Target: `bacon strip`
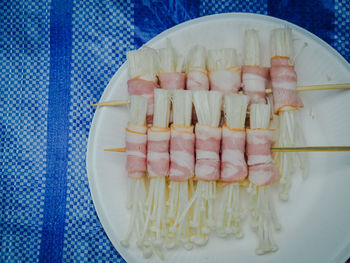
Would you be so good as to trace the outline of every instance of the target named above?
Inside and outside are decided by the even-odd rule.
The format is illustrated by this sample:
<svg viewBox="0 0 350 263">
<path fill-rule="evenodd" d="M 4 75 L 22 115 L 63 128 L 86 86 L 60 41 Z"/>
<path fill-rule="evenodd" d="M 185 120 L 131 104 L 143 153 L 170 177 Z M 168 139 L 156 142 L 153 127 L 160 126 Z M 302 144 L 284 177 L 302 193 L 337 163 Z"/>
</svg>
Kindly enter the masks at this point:
<svg viewBox="0 0 350 263">
<path fill-rule="evenodd" d="M 266 100 L 265 96 L 266 96 L 265 90 L 267 85 L 269 70 L 270 69 L 258 66 L 251 66 L 243 65 L 242 68 L 243 93 L 249 96 L 251 105 L 252 104 L 266 104 Z"/>
<path fill-rule="evenodd" d="M 128 123 L 128 127 L 126 129 L 126 156 L 127 154 L 126 168 L 128 172 L 128 176 L 132 178 L 139 179 L 145 176 L 147 170 L 146 159 L 147 135 L 146 133 L 148 129 L 144 126 L 140 126 Z"/>
<path fill-rule="evenodd" d="M 271 76 L 272 86 L 274 105 L 274 111 L 276 114 L 283 110 L 298 109 L 299 107 L 303 107 L 303 104 L 297 93 L 296 89 L 297 83 L 297 76 L 293 66 L 289 66 L 289 57 L 282 57 L 276 56 L 271 58 Z"/>
<path fill-rule="evenodd" d="M 274 164 L 272 162 L 271 146 L 273 145 L 273 136 L 274 130 L 262 129 L 247 129 L 247 151 L 249 170 L 249 180 L 254 184 L 260 186 L 264 186 L 272 184 L 280 179 L 280 175 L 278 167 Z"/>
<path fill-rule="evenodd" d="M 138 77 L 133 78 L 127 81 L 129 95 L 139 95 L 145 97 L 147 100 L 147 113 L 146 120 L 147 118 L 147 123 L 151 123 L 153 122 L 154 100 L 154 90 L 155 88 L 159 88 L 158 84 L 152 81 L 150 81 L 144 80 Z"/>
<path fill-rule="evenodd" d="M 194 161 L 195 163 L 194 155 L 195 137 L 193 131 L 193 126 L 187 127 L 181 127 L 176 125 L 172 125 L 171 128 L 170 154 L 170 161 L 171 159 L 170 168 L 170 172 L 169 179 L 172 181 L 186 181 L 194 176 Z"/>
<path fill-rule="evenodd" d="M 169 128 L 163 128 L 152 127 L 148 129 L 148 134 L 147 157 L 147 166 L 148 176 L 150 177 L 163 176 L 167 176 L 169 172 L 169 150 L 170 132 Z"/>
<path fill-rule="evenodd" d="M 222 146 L 221 169 L 221 181 L 229 183 L 236 182 L 241 182 L 246 178 L 247 174 L 247 166 L 244 155 L 245 149 L 245 141 L 246 137 L 244 129 L 231 129 L 225 125 L 224 125 L 222 129 Z"/>
<path fill-rule="evenodd" d="M 200 71 L 190 71 L 187 75 L 187 82 L 186 86 L 188 90 L 209 90 L 209 81 L 206 72 Z"/>
<path fill-rule="evenodd" d="M 216 90 L 220 91 L 225 95 L 232 93 L 237 93 L 240 88 L 241 80 L 241 73 L 239 68 L 237 67 L 233 67 L 231 68 L 226 70 L 222 70 L 214 71 L 209 72 L 210 89 L 212 90 Z"/>
<path fill-rule="evenodd" d="M 158 74 L 158 75 L 160 86 L 163 89 L 171 90 L 182 89 L 182 90 L 185 89 L 186 81 L 186 74 L 177 72 L 173 72 L 175 73 L 162 73 Z"/>
<path fill-rule="evenodd" d="M 195 131 L 196 139 L 196 145 L 195 143 L 196 151 L 196 161 L 195 170 L 196 178 L 206 181 L 214 181 L 219 179 L 220 175 L 220 160 L 219 156 L 221 137 L 221 128 L 216 128 L 204 125 L 201 125 L 197 123 Z"/>
<path fill-rule="evenodd" d="M 259 164 L 269 163 L 272 162 L 272 157 L 270 149 L 273 143 L 273 137 L 274 135 L 273 130 L 263 129 L 247 129 L 247 148 L 248 164 L 249 166 Z"/>
<path fill-rule="evenodd" d="M 254 185 L 261 186 L 265 186 L 270 185 L 278 181 L 279 181 L 280 177 L 279 169 L 277 165 L 270 163 L 268 164 L 263 164 L 251 166 L 249 166 L 249 179 Z"/>
</svg>

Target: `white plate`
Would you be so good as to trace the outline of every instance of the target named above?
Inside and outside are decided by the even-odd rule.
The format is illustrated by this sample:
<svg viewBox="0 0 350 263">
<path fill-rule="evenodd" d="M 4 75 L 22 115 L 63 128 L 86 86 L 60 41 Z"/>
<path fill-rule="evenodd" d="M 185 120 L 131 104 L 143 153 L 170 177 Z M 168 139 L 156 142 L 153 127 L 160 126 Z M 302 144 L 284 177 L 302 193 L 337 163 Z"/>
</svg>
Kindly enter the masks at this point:
<svg viewBox="0 0 350 263">
<path fill-rule="evenodd" d="M 275 253 L 257 257 L 254 252 L 257 244 L 256 238 L 249 228 L 248 219 L 245 223 L 245 238 L 241 240 L 230 238 L 222 239 L 212 235 L 207 246 L 187 251 L 181 248 L 166 251 L 166 262 L 294 262 L 344 262 L 350 254 L 350 153 L 313 153 L 310 158 L 311 166 L 309 178 L 303 183 L 298 175 L 294 179 L 290 200 L 287 204 L 277 201 L 277 211 L 283 228 L 281 232 L 276 233 L 276 239 L 280 249 Z M 166 38 L 170 39 L 179 52 L 185 54 L 192 45 L 201 44 L 209 48 L 234 47 L 242 55 L 242 40 L 245 29 L 252 28 L 259 30 L 262 43 L 264 65 L 269 66 L 269 35 L 273 28 L 287 26 L 293 29 L 296 49 L 299 54 L 296 59 L 296 67 L 299 85 L 350 82 L 350 66 L 338 53 L 323 41 L 307 31 L 290 23 L 267 16 L 248 14 L 224 14 L 200 18 L 181 24 L 162 33 L 147 43 L 148 46 L 156 48 L 164 47 Z M 148 260 L 144 259 L 134 244 L 128 250 L 121 246 L 120 241 L 125 234 L 129 218 L 129 212 L 125 206 L 127 174 L 125 168 L 125 154 L 119 153 L 104 152 L 103 148 L 124 147 L 124 131 L 128 117 L 128 107 L 100 107 L 96 111 L 90 131 L 87 158 L 87 169 L 92 197 L 100 220 L 108 236 L 115 247 L 127 262 L 163 262 L 155 256 Z M 350 145 L 350 91 L 328 91 L 305 92 L 301 95 L 305 105 L 302 114 L 306 138 L 309 145 Z M 102 96 L 101 101 L 124 99 L 128 98 L 127 89 L 127 66 L 125 62 L 109 83 Z M 302 48 L 305 42 L 307 47 Z"/>
</svg>

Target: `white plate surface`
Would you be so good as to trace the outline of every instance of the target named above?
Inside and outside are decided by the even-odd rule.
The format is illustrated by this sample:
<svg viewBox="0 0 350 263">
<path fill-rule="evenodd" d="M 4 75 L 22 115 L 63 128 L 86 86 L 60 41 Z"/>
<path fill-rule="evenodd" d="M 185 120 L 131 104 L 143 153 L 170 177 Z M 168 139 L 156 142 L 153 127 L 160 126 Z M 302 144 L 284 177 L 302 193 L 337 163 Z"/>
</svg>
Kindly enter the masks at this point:
<svg viewBox="0 0 350 263">
<path fill-rule="evenodd" d="M 249 217 L 244 224 L 245 236 L 241 241 L 232 237 L 224 239 L 211 235 L 207 246 L 187 251 L 181 248 L 166 251 L 166 262 L 286 262 L 345 262 L 350 253 L 350 153 L 314 153 L 310 155 L 310 163 L 311 167 L 308 179 L 302 183 L 299 175 L 294 178 L 290 201 L 286 204 L 276 200 L 277 212 L 283 229 L 275 235 L 280 250 L 275 253 L 257 257 L 254 252 L 257 242 L 256 238 L 249 227 Z M 337 52 L 320 39 L 303 29 L 285 21 L 266 16 L 249 14 L 223 14 L 200 18 L 181 24 L 162 33 L 146 44 L 154 48 L 164 47 L 168 37 L 179 52 L 185 55 L 189 48 L 195 44 L 201 44 L 208 48 L 235 47 L 242 58 L 242 40 L 245 29 L 253 28 L 259 30 L 262 46 L 264 66 L 269 66 L 269 32 L 276 27 L 287 26 L 293 29 L 296 53 L 296 69 L 298 76 L 298 85 L 337 83 L 350 83 L 350 66 Z M 125 129 L 128 118 L 128 107 L 101 107 L 96 110 L 89 136 L 87 159 L 87 169 L 92 197 L 100 220 L 111 242 L 127 262 L 163 262 L 155 256 L 148 260 L 144 259 L 134 243 L 128 250 L 121 246 L 120 241 L 125 234 L 129 218 L 129 211 L 125 208 L 127 176 L 125 168 L 125 154 L 119 153 L 104 152 L 103 148 L 124 147 Z M 350 145 L 350 90 L 305 92 L 301 94 L 305 107 L 301 112 L 304 130 L 308 145 Z M 127 67 L 125 63 L 113 77 L 103 93 L 101 101 L 127 99 Z"/>
</svg>

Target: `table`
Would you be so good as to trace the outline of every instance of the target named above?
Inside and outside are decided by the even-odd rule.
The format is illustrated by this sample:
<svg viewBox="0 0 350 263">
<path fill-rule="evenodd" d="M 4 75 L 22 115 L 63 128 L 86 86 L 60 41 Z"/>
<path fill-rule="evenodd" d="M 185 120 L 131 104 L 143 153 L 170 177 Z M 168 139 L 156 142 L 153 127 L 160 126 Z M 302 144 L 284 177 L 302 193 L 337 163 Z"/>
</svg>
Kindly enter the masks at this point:
<svg viewBox="0 0 350 263">
<path fill-rule="evenodd" d="M 85 162 L 88 134 L 94 111 L 90 104 L 98 101 L 109 80 L 125 60 L 126 51 L 138 48 L 150 39 L 166 29 L 185 21 L 202 16 L 227 12 L 248 12 L 269 15 L 290 21 L 314 33 L 335 48 L 349 63 L 350 59 L 350 2 L 346 0 L 325 0 L 321 1 L 305 0 L 245 0 L 239 1 L 209 0 L 179 1 L 152 0 L 135 1 L 73 0 L 29 1 L 1 1 L 0 38 L 1 87 L 0 96 L 0 197 L 0 262 L 125 262 L 109 241 L 97 217 L 89 190 Z"/>
</svg>

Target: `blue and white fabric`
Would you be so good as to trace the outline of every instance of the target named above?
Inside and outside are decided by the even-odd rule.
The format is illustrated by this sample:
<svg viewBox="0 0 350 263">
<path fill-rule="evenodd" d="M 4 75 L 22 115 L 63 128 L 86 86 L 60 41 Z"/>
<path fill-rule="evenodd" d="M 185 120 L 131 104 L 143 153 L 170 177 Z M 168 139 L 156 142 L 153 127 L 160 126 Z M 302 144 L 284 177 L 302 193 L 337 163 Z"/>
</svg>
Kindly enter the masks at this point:
<svg viewBox="0 0 350 263">
<path fill-rule="evenodd" d="M 124 262 L 107 237 L 97 217 L 89 190 L 85 166 L 85 159 L 89 128 L 95 111 L 89 104 L 98 101 L 108 82 L 125 60 L 126 51 L 137 48 L 161 32 L 180 23 L 200 16 L 231 12 L 248 12 L 269 15 L 284 19 L 305 28 L 329 43 L 349 62 L 350 58 L 350 2 L 346 0 L 244 0 L 240 1 L 206 0 L 181 1 L 175 0 L 114 0 L 50 0 L 44 1 L 26 0 L 12 0 L 0 2 L 0 203 L 0 262 Z"/>
</svg>

